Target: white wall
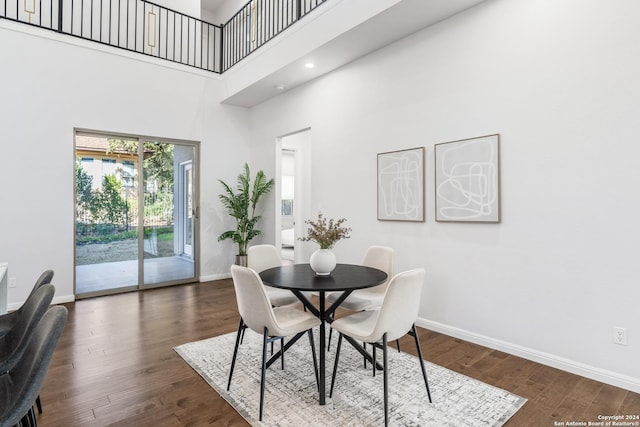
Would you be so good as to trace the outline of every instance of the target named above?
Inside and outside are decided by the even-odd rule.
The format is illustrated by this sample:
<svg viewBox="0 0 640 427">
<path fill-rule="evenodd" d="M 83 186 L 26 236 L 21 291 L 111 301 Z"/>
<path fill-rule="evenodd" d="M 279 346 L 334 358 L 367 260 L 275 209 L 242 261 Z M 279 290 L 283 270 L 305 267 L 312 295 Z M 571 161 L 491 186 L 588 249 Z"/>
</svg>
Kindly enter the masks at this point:
<svg viewBox="0 0 640 427">
<path fill-rule="evenodd" d="M 320 209 L 329 217 L 347 217 L 353 238 L 338 243 L 335 249 L 340 262 L 358 262 L 369 244 L 384 244 L 396 248 L 395 271 L 424 266 L 428 273 L 420 312 L 424 325 L 640 392 L 640 327 L 637 304 L 640 299 L 640 266 L 636 242 L 640 241 L 640 192 L 636 189 L 640 178 L 640 80 L 640 28 L 637 24 L 640 4 L 633 0 L 492 0 L 370 55 L 320 79 L 251 109 L 254 166 L 273 174 L 275 137 L 310 126 L 311 132 L 312 211 Z M 502 148 L 502 224 L 434 223 L 433 144 L 500 132 Z M 425 145 L 427 152 L 427 221 L 423 223 L 381 222 L 376 220 L 376 153 Z M 628 327 L 629 346 L 612 344 L 612 326 Z"/>
<path fill-rule="evenodd" d="M 194 17 L 200 19 L 201 15 L 201 0 L 155 0 L 154 3 L 176 11 L 180 12 L 189 16 Z"/>
<path fill-rule="evenodd" d="M 17 288 L 9 290 L 9 306 L 14 308 L 25 299 L 39 274 L 47 268 L 55 269 L 56 301 L 72 300 L 73 296 L 74 246 L 73 212 L 74 206 L 74 128 L 128 133 L 201 142 L 200 201 L 201 223 L 201 277 L 214 278 L 227 274 L 234 254 L 231 244 L 218 244 L 215 238 L 229 225 L 216 197 L 221 189 L 217 179 L 234 179 L 247 156 L 247 110 L 220 105 L 215 96 L 220 82 L 216 75 L 132 54 L 67 37 L 30 29 L 26 26 L 2 21 L 0 25 L 0 50 L 2 54 L 0 77 L 3 87 L 0 103 L 0 180 L 2 187 L 0 206 L 0 260 L 9 262 L 10 276 L 17 278 Z M 40 37 L 32 34 L 43 34 L 54 39 Z"/>
<path fill-rule="evenodd" d="M 207 9 L 202 9 L 200 19 L 201 19 L 206 22 L 213 24 L 218 24 L 217 20 L 218 22 L 217 16 L 214 11 L 211 11 Z"/>
<path fill-rule="evenodd" d="M 249 3 L 249 0 L 226 0 L 219 5 L 216 9 L 214 13 L 215 17 L 215 21 L 211 21 L 211 22 L 219 25 L 223 25 L 245 6 Z"/>
</svg>

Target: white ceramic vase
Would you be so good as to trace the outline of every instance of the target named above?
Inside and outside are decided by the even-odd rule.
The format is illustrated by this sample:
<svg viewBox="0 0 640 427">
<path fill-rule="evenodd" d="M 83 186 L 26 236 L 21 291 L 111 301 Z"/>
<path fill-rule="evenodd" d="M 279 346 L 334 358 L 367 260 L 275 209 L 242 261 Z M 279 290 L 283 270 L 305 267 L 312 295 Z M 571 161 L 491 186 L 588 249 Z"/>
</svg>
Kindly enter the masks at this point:
<svg viewBox="0 0 640 427">
<path fill-rule="evenodd" d="M 316 275 L 328 275 L 335 269 L 336 265 L 336 257 L 334 253 L 329 249 L 318 249 L 311 255 L 310 260 L 310 265 L 312 269 L 316 272 Z"/>
</svg>

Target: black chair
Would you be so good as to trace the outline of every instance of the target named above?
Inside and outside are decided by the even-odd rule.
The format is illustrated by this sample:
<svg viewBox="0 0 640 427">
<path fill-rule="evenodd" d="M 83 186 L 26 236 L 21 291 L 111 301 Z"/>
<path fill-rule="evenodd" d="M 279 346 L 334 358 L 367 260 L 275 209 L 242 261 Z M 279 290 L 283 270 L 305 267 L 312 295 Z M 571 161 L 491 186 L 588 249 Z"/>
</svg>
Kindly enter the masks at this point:
<svg viewBox="0 0 640 427">
<path fill-rule="evenodd" d="M 27 301 L 30 299 L 40 286 L 51 283 L 54 274 L 54 270 L 45 270 L 36 281 L 31 291 L 24 304 L 19 309 L 0 316 L 0 336 L 5 335 L 14 325 L 17 321 L 21 314 Z"/>
<path fill-rule="evenodd" d="M 57 344 L 67 319 L 68 313 L 67 308 L 60 306 L 55 306 L 47 311 L 29 338 L 26 348 L 22 356 L 11 370 L 0 377 L 0 426 L 15 426 L 22 421 L 28 425 L 37 425 L 33 408 L 33 404 L 39 393 L 45 378 Z"/>
<path fill-rule="evenodd" d="M 0 337 L 0 375 L 10 371 L 12 367 L 16 365 L 21 358 L 25 350 L 31 335 L 48 309 L 55 292 L 55 287 L 50 284 L 45 284 L 38 288 L 29 298 L 22 307 L 23 309 L 15 324 L 4 336 Z"/>
<path fill-rule="evenodd" d="M 55 291 L 54 285 L 48 284 L 42 284 L 33 290 L 26 301 L 21 308 L 20 315 L 16 317 L 15 323 L 11 329 L 2 336 L 0 336 L 0 375 L 10 370 L 22 356 L 24 352 L 30 336 L 47 310 L 53 298 Z M 36 399 L 36 403 L 39 413 L 42 414 L 42 405 L 39 395 Z"/>
</svg>

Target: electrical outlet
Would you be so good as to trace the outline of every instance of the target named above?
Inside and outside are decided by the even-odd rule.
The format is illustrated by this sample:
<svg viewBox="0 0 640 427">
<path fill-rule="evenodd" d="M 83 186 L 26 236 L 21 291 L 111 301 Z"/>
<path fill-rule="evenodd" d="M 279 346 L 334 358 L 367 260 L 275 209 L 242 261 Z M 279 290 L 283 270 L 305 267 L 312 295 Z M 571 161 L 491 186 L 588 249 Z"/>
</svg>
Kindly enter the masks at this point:
<svg viewBox="0 0 640 427">
<path fill-rule="evenodd" d="M 614 327 L 613 330 L 613 342 L 616 344 L 623 345 L 627 345 L 627 330 L 626 328 L 618 327 Z"/>
<path fill-rule="evenodd" d="M 14 277 L 9 277 L 8 280 L 8 287 L 11 288 L 15 288 L 16 286 L 16 278 Z"/>
</svg>

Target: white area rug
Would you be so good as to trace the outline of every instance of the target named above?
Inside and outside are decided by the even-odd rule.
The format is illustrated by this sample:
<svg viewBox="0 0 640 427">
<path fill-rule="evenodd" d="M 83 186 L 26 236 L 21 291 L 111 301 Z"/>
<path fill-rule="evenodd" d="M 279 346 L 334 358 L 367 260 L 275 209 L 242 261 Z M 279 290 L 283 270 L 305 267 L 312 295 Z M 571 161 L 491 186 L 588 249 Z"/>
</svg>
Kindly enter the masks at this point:
<svg viewBox="0 0 640 427">
<path fill-rule="evenodd" d="M 379 371 L 373 378 L 371 368 L 364 370 L 362 357 L 344 340 L 342 346 L 338 371 L 333 397 L 328 397 L 335 350 L 335 339 L 327 358 L 327 405 L 319 405 L 310 347 L 308 337 L 304 336 L 285 353 L 285 371 L 281 370 L 279 359 L 267 370 L 263 421 L 259 423 L 260 368 L 262 337 L 248 329 L 239 351 L 230 391 L 226 391 L 236 332 L 176 347 L 175 351 L 251 424 L 257 426 L 368 426 L 384 424 L 383 394 L 383 374 Z M 417 357 L 398 351 L 393 347 L 389 347 L 389 382 L 390 426 L 501 426 L 524 405 L 526 399 L 431 363 L 425 362 L 433 403 L 429 404 Z M 378 350 L 378 361 L 382 362 L 382 352 Z M 316 329 L 315 336 L 317 342 L 318 334 Z"/>
</svg>

